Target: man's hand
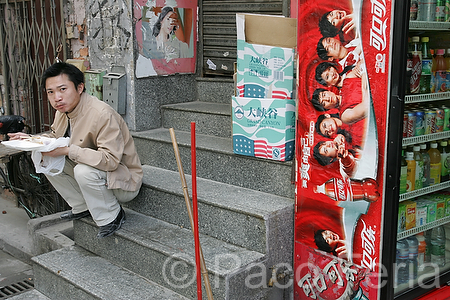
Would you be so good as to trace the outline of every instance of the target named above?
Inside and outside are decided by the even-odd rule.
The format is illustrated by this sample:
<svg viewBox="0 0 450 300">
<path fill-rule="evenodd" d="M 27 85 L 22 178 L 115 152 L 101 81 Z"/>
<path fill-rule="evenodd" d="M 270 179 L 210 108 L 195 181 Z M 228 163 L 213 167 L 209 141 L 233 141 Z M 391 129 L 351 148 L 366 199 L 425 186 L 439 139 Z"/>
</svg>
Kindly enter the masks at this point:
<svg viewBox="0 0 450 300">
<path fill-rule="evenodd" d="M 9 133 L 7 134 L 10 140 L 18 140 L 23 139 L 30 138 L 30 135 L 22 132 L 18 132 L 16 133 Z"/>
<path fill-rule="evenodd" d="M 43 156 L 48 156 L 53 157 L 64 156 L 62 155 L 68 156 L 69 152 L 69 147 L 65 146 L 67 147 L 59 147 L 51 151 L 47 152 L 41 152 Z"/>
<path fill-rule="evenodd" d="M 342 31 L 346 34 L 347 34 L 352 30 L 356 27 L 355 26 L 354 15 L 352 14 L 348 14 L 345 18 L 348 22 L 342 27 Z"/>
</svg>

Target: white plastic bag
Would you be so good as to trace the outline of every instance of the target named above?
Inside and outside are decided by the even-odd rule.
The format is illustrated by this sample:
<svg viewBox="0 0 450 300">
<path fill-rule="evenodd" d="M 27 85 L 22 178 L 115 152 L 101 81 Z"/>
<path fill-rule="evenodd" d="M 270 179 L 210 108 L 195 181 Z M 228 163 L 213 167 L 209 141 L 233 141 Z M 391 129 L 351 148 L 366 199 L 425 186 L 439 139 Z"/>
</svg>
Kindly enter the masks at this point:
<svg viewBox="0 0 450 300">
<path fill-rule="evenodd" d="M 53 139 L 52 141 L 41 148 L 37 152 L 37 150 L 32 151 L 31 157 L 35 166 L 36 172 L 45 174 L 50 176 L 54 176 L 59 174 L 63 171 L 65 163 L 65 157 L 64 155 L 56 157 L 43 156 L 41 152 L 47 152 L 55 149 L 59 147 L 64 147 L 69 145 L 70 138 L 66 137 L 62 137 L 57 139 Z"/>
</svg>

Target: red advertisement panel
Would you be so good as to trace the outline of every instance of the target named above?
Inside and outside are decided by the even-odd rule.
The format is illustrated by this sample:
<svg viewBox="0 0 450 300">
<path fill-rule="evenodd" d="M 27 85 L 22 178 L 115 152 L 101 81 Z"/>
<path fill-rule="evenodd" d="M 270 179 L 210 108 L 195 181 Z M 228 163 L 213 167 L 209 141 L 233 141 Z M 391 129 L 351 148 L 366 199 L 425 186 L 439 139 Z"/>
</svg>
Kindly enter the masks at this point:
<svg viewBox="0 0 450 300">
<path fill-rule="evenodd" d="M 382 268 L 380 264 L 381 246 L 383 195 L 383 167 L 385 146 L 391 15 L 391 2 L 380 0 L 325 0 L 321 1 L 299 0 L 297 16 L 298 20 L 298 42 L 297 81 L 298 118 L 296 127 L 297 165 L 294 266 L 295 270 L 295 299 L 378 299 Z"/>
</svg>

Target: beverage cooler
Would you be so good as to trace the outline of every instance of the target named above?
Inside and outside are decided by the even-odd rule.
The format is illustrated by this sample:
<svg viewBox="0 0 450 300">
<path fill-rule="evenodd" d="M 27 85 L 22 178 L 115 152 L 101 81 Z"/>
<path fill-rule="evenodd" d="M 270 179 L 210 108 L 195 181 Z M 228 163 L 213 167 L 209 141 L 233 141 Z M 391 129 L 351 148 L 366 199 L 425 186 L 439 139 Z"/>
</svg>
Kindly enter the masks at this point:
<svg viewBox="0 0 450 300">
<path fill-rule="evenodd" d="M 357 0 L 331 1 L 298 0 L 297 59 L 296 186 L 294 242 L 294 299 L 418 299 L 445 289 L 450 279 L 450 1 Z M 450 291 L 437 296 L 431 299 L 445 299 L 450 296 Z"/>
</svg>

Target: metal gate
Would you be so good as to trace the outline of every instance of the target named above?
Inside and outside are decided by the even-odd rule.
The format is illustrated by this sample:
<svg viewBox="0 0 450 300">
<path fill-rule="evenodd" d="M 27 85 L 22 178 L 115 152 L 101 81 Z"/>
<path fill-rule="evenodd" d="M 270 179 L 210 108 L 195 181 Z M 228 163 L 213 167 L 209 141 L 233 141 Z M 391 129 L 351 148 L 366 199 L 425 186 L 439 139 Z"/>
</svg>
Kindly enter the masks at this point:
<svg viewBox="0 0 450 300">
<path fill-rule="evenodd" d="M 2 65 L 1 69 L 3 78 L 2 89 L 2 113 L 20 115 L 26 118 L 25 122 L 30 128 L 30 133 L 39 133 L 49 129 L 54 116 L 54 112 L 40 86 L 40 78 L 44 70 L 54 63 L 57 55 L 64 62 L 66 58 L 65 29 L 62 0 L 0 0 L 0 61 Z"/>
<path fill-rule="evenodd" d="M 199 1 L 200 5 L 199 34 L 202 41 L 200 53 L 201 57 L 200 61 L 202 65 L 202 75 L 207 76 L 216 75 L 230 77 L 234 74 L 234 62 L 236 62 L 237 56 L 236 49 L 237 45 L 236 38 L 236 13 L 246 13 L 276 15 L 280 15 L 289 16 L 289 0 L 203 0 Z"/>
</svg>

